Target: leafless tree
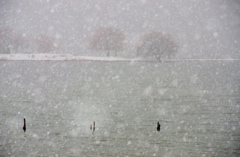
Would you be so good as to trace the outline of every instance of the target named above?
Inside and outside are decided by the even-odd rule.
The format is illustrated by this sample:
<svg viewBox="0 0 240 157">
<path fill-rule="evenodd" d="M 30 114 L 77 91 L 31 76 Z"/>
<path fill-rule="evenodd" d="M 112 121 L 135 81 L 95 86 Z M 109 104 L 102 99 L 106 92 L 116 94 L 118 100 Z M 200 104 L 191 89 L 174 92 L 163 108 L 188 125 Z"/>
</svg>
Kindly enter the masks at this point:
<svg viewBox="0 0 240 157">
<path fill-rule="evenodd" d="M 56 39 L 52 37 L 48 36 L 44 34 L 40 34 L 35 40 L 36 44 L 37 44 L 37 48 L 38 52 L 43 53 L 47 53 L 55 50 L 60 47 L 59 46 L 57 43 Z"/>
<path fill-rule="evenodd" d="M 91 36 L 89 42 L 89 47 L 91 50 L 100 51 L 107 51 L 107 56 L 110 56 L 110 51 L 114 51 L 115 52 L 115 56 L 117 56 L 117 52 L 122 50 L 123 48 L 124 43 L 123 42 L 125 38 L 125 36 L 123 32 L 121 30 L 110 27 L 104 27 L 97 29 Z"/>
<path fill-rule="evenodd" d="M 21 50 L 22 50 L 24 44 L 26 40 L 23 35 L 23 34 L 12 29 L 8 27 L 6 28 L 0 28 L 0 49 L 1 53 L 16 53 Z"/>
<path fill-rule="evenodd" d="M 177 51 L 178 47 L 169 34 L 167 34 L 160 32 L 150 32 L 152 33 L 148 33 L 141 36 L 140 37 L 136 44 L 137 54 L 137 56 L 154 56 L 157 60 L 161 60 L 163 58 L 161 57 L 166 57 L 170 58 L 170 56 L 175 54 Z"/>
</svg>

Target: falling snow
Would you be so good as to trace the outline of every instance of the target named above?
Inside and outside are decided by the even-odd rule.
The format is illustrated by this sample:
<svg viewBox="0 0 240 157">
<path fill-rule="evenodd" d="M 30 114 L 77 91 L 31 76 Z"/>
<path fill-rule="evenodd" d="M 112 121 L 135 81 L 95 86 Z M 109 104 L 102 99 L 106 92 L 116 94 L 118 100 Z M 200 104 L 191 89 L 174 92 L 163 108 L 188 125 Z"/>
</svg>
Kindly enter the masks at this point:
<svg viewBox="0 0 240 157">
<path fill-rule="evenodd" d="M 200 1 L 186 0 L 120 0 L 116 1 L 108 0 L 70 0 L 66 1 L 62 0 L 20 0 L 16 1 L 2 0 L 0 6 L 0 111 L 1 115 L 0 128 L 0 156 L 240 156 L 240 115 L 240 71 L 240 2 L 236 0 L 204 0 Z M 157 40 L 153 38 L 146 40 L 148 34 L 161 35 Z M 26 118 L 26 130 L 23 131 L 23 118 Z M 157 122 L 161 123 L 161 131 L 157 132 Z M 100 35 L 95 32 L 100 29 L 113 31 L 100 32 Z M 99 46 L 91 49 L 91 43 Z M 141 54 L 142 49 L 147 51 Z M 93 132 L 93 122 L 95 123 Z"/>
</svg>

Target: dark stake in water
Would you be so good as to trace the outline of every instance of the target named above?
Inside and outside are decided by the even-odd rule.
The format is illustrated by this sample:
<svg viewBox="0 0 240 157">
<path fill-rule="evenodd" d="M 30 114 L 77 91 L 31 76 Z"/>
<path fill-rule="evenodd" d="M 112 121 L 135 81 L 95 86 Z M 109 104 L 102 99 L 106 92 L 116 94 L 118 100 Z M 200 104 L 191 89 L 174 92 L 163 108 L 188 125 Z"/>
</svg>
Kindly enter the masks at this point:
<svg viewBox="0 0 240 157">
<path fill-rule="evenodd" d="M 95 129 L 95 122 L 94 120 L 93 125 L 91 123 L 90 127 L 90 131 L 92 131 L 92 135 L 94 133 Z"/>
<path fill-rule="evenodd" d="M 23 129 L 25 133 L 26 130 L 26 121 L 24 117 L 24 122 Z"/>
<path fill-rule="evenodd" d="M 161 126 L 159 122 L 157 124 L 157 131 L 160 132 L 160 128 Z"/>
<path fill-rule="evenodd" d="M 0 66 L 0 111 L 1 115 L 0 128 L 0 156 L 185 156 L 240 156 L 239 148 L 240 142 L 239 126 L 240 96 L 240 63 L 236 61 L 216 61 L 159 63 L 83 62 L 33 61 L 23 61 L 7 62 L 1 61 Z M 28 114 L 27 124 L 28 128 L 28 136 L 22 136 L 23 123 L 21 118 Z M 97 126 L 93 135 L 89 131 L 89 125 L 97 119 Z M 156 119 L 161 119 L 161 134 L 156 129 Z"/>
<path fill-rule="evenodd" d="M 23 131 L 26 132 L 26 119 L 24 117 L 23 122 Z"/>
<path fill-rule="evenodd" d="M 93 133 L 95 130 L 95 120 L 93 123 Z"/>
</svg>

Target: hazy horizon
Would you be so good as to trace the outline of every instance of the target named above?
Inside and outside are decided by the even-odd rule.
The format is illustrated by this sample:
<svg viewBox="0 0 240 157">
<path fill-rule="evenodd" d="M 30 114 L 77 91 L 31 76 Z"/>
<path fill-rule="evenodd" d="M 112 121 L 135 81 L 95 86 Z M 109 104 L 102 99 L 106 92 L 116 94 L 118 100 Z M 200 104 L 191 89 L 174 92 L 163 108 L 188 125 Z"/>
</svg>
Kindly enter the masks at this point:
<svg viewBox="0 0 240 157">
<path fill-rule="evenodd" d="M 126 47 L 123 56 L 135 56 L 135 42 L 137 37 L 144 33 L 154 31 L 164 32 L 170 34 L 180 47 L 178 52 L 175 58 L 189 58 L 220 59 L 239 58 L 240 44 L 240 3 L 235 0 L 217 0 L 189 1 L 163 0 L 159 1 L 155 0 L 134 0 L 130 1 L 124 0 L 117 1 L 103 0 L 94 0 L 90 2 L 86 0 L 77 1 L 73 0 L 67 1 L 60 0 L 56 1 L 46 0 L 35 0 L 31 1 L 23 0 L 15 1 L 1 0 L 0 27 L 9 27 L 22 33 L 31 38 L 33 38 L 41 34 L 45 34 L 57 39 L 60 44 L 59 53 L 67 53 L 77 55 L 91 55 L 98 52 L 91 52 L 87 47 L 88 40 L 90 34 L 100 27 L 115 27 L 120 29 L 126 34 Z"/>
</svg>

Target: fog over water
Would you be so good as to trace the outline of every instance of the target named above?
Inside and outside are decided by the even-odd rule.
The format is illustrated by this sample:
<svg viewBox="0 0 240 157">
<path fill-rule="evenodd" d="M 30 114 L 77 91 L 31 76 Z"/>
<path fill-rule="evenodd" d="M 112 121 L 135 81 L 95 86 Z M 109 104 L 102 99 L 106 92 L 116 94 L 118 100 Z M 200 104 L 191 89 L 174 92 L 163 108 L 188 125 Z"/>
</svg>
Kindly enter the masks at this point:
<svg viewBox="0 0 240 157">
<path fill-rule="evenodd" d="M 100 56 L 97 52 L 90 52 L 87 48 L 87 44 L 90 34 L 102 26 L 109 26 L 121 29 L 126 34 L 126 47 L 124 52 L 118 55 L 134 57 L 136 55 L 134 46 L 137 37 L 142 34 L 147 32 L 156 31 L 164 32 L 170 34 L 180 47 L 177 58 L 239 58 L 240 22 L 240 2 L 237 0 L 203 0 L 199 1 L 191 0 L 130 0 L 120 0 L 116 1 L 108 0 L 91 0 L 93 1 L 83 0 L 79 1 L 73 0 L 63 1 L 65 0 L 20 0 L 16 1 L 10 0 L 1 0 L 0 5 L 1 9 L 0 14 L 0 27 L 10 27 L 24 34 L 29 38 L 33 38 L 42 33 L 56 38 L 61 45 L 57 53 L 68 53 L 76 55 L 91 55 Z"/>
</svg>

